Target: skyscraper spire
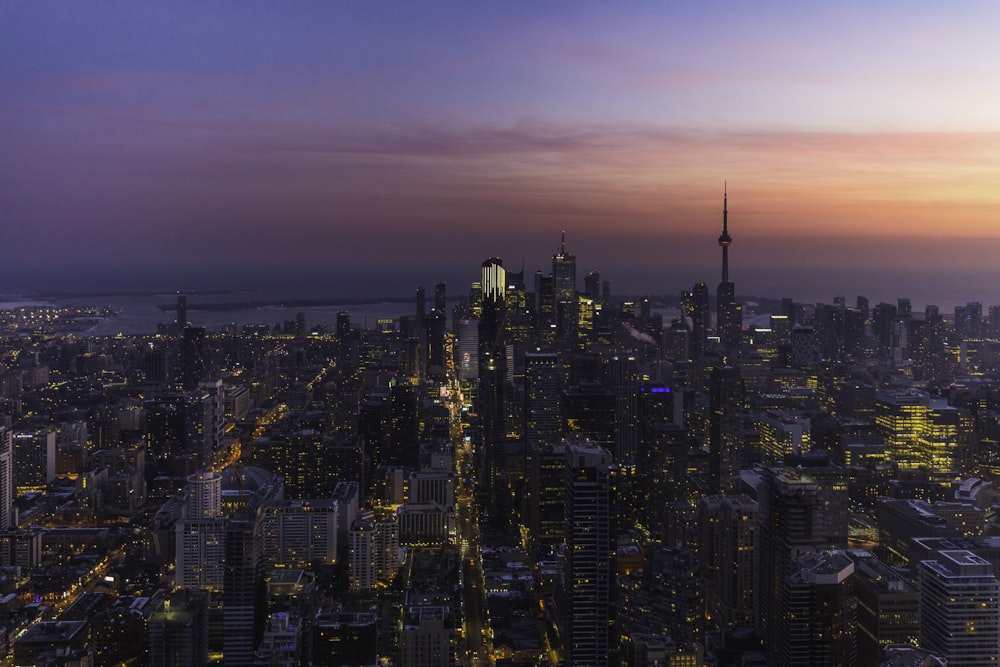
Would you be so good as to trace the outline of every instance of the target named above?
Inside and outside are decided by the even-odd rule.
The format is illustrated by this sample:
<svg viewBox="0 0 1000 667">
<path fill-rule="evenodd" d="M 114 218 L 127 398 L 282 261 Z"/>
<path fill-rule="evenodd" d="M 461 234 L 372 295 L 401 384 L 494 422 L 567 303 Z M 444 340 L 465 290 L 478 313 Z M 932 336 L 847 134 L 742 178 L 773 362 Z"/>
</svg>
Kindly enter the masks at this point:
<svg viewBox="0 0 1000 667">
<path fill-rule="evenodd" d="M 728 247 L 732 244 L 732 239 L 728 232 L 727 190 L 727 184 L 724 184 L 723 231 L 718 240 L 719 246 L 722 247 L 722 282 L 729 282 L 728 259 Z"/>
<path fill-rule="evenodd" d="M 559 254 L 561 255 L 565 255 L 565 231 L 563 231 L 561 235 L 560 251 Z"/>
<path fill-rule="evenodd" d="M 724 187 L 723 226 L 722 234 L 718 238 L 718 243 L 722 250 L 722 278 L 717 291 L 717 310 L 716 331 L 725 349 L 729 352 L 738 352 L 741 340 L 742 319 L 741 308 L 735 301 L 735 287 L 729 278 L 728 250 L 733 240 L 728 231 L 728 192 L 727 183 Z"/>
</svg>

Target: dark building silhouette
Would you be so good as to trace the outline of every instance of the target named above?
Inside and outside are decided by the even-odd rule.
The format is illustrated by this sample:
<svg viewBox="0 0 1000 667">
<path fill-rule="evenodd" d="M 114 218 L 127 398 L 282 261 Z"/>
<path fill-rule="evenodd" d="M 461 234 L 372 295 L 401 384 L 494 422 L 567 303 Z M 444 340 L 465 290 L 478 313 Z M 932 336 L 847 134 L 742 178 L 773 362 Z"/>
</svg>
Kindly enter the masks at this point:
<svg viewBox="0 0 1000 667">
<path fill-rule="evenodd" d="M 183 390 L 188 391 L 196 389 L 199 382 L 207 375 L 207 365 L 205 355 L 205 342 L 206 328 L 201 326 L 185 326 L 182 333 L 180 352 L 181 384 Z"/>
<path fill-rule="evenodd" d="M 799 567 L 794 563 L 803 554 L 846 548 L 848 527 L 848 493 L 845 475 L 840 468 L 820 467 L 801 470 L 789 467 L 778 466 L 763 469 L 758 491 L 759 517 L 757 541 L 757 574 L 755 590 L 758 631 L 764 640 L 769 653 L 773 655 L 780 639 L 782 610 L 780 606 L 785 586 Z"/>
<path fill-rule="evenodd" d="M 608 451 L 591 443 L 580 442 L 567 444 L 565 463 L 565 527 L 566 553 L 561 587 L 560 622 L 566 664 L 610 667 L 617 664 L 618 633 L 616 625 L 616 551 L 615 518 L 611 515 L 614 505 L 612 457 Z"/>
<path fill-rule="evenodd" d="M 742 450 L 740 434 L 742 410 L 744 399 L 744 386 L 738 369 L 730 366 L 712 368 L 710 377 L 709 414 L 710 488 L 713 493 L 732 490 L 741 464 Z"/>
</svg>

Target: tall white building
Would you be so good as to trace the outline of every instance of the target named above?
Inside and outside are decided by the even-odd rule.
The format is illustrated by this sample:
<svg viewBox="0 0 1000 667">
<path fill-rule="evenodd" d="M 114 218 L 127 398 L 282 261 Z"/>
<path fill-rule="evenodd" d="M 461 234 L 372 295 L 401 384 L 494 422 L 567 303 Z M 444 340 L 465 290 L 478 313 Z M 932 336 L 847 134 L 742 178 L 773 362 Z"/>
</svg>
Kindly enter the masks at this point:
<svg viewBox="0 0 1000 667">
<path fill-rule="evenodd" d="M 937 559 L 921 561 L 918 572 L 920 595 L 919 611 L 920 645 L 947 658 L 948 663 L 965 667 L 995 666 L 1000 649 L 1000 583 L 994 575 L 989 561 L 969 550 L 942 550 L 937 552 Z"/>
<path fill-rule="evenodd" d="M 12 434 L 8 429 L 0 426 L 0 530 L 6 531 L 16 528 L 16 519 L 13 508 L 13 467 Z"/>
<path fill-rule="evenodd" d="M 182 587 L 196 589 L 222 590 L 224 571 L 224 534 L 225 522 L 221 512 L 221 474 L 209 471 L 194 474 L 188 477 L 183 516 L 175 523 L 176 541 L 175 585 Z"/>
</svg>

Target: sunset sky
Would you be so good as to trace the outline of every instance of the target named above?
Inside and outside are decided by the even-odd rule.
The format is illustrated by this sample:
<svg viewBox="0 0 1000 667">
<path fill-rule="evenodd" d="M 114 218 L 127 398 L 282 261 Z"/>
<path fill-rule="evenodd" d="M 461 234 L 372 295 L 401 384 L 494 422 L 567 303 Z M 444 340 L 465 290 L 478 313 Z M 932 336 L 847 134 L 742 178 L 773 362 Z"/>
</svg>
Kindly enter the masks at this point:
<svg viewBox="0 0 1000 667">
<path fill-rule="evenodd" d="M 169 289 L 277 286 L 336 294 L 406 294 L 445 279 L 452 294 L 467 289 L 484 257 L 501 256 L 508 267 L 548 270 L 562 230 L 582 272 L 597 268 L 618 292 L 677 293 L 697 281 L 718 282 L 723 187 L 728 181 L 732 276 L 739 294 L 831 301 L 835 294 L 939 304 L 944 310 L 971 299 L 1000 304 L 1000 2 L 379 2 L 0 2 L 0 289 L 147 287 Z"/>
</svg>

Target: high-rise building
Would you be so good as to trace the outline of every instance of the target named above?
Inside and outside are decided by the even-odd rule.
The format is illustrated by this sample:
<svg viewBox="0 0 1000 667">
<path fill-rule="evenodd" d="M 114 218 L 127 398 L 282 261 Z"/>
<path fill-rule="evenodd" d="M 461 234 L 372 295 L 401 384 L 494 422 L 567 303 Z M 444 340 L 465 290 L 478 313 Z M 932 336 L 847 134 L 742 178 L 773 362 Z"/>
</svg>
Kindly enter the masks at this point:
<svg viewBox="0 0 1000 667">
<path fill-rule="evenodd" d="M 877 667 L 882 664 L 882 656 L 886 646 L 903 644 L 916 645 L 918 641 L 918 629 L 919 593 L 904 574 L 864 551 L 850 551 L 849 555 L 855 562 L 854 587 L 857 606 L 858 667 Z"/>
<path fill-rule="evenodd" d="M 176 323 L 178 330 L 181 330 L 188 325 L 187 312 L 187 305 L 186 296 L 179 294 L 177 298 L 176 312 L 177 316 Z"/>
<path fill-rule="evenodd" d="M 685 316 L 691 320 L 691 335 L 689 348 L 691 360 L 700 360 L 704 354 L 711 319 L 708 289 L 706 283 L 700 282 L 694 285 L 691 291 L 682 294 L 682 304 Z"/>
<path fill-rule="evenodd" d="M 440 282 L 435 285 L 434 302 L 434 309 L 444 314 L 446 313 L 447 291 L 447 287 L 445 282 Z"/>
<path fill-rule="evenodd" d="M 846 548 L 848 529 L 848 491 L 844 471 L 838 468 L 807 468 L 802 470 L 781 466 L 764 468 L 758 490 L 759 518 L 757 541 L 757 573 L 755 589 L 755 602 L 758 631 L 772 655 L 778 643 L 780 608 L 782 586 L 797 569 L 795 562 L 802 554 Z"/>
<path fill-rule="evenodd" d="M 175 582 L 177 586 L 191 589 L 222 590 L 224 586 L 225 534 L 225 520 L 222 515 L 221 500 L 222 475 L 214 472 L 204 471 L 189 476 L 187 480 L 183 516 L 175 522 L 176 537 L 175 542 Z"/>
<path fill-rule="evenodd" d="M 727 366 L 712 368 L 710 379 L 710 413 L 709 417 L 710 487 L 714 493 L 732 490 L 740 468 L 742 451 L 740 434 L 742 410 L 744 397 L 744 387 L 737 368 Z"/>
<path fill-rule="evenodd" d="M 223 604 L 223 667 L 248 665 L 253 663 L 256 647 L 263 633 L 265 604 L 265 591 L 262 524 L 261 515 L 257 510 L 241 509 L 236 511 L 226 519 L 224 539 L 225 558 Z"/>
<path fill-rule="evenodd" d="M 1000 640 L 1000 585 L 989 562 L 972 551 L 964 550 L 940 550 L 936 559 L 921 561 L 918 573 L 920 628 L 920 646 L 942 655 L 952 664 L 964 667 L 983 667 L 996 665 Z"/>
<path fill-rule="evenodd" d="M 399 538 L 398 525 L 392 517 L 376 518 L 372 512 L 365 512 L 355 519 L 349 531 L 350 565 L 350 586 L 352 591 L 371 591 L 377 583 L 389 583 L 399 566 Z"/>
<path fill-rule="evenodd" d="M 637 420 L 638 388 L 639 375 L 636 356 L 627 354 L 617 354 L 611 358 L 611 384 L 615 399 L 615 446 L 614 453 L 616 462 L 621 464 L 626 462 L 635 463 L 638 443 L 638 424 Z"/>
<path fill-rule="evenodd" d="M 32 490 L 43 490 L 48 483 L 56 477 L 56 432 L 51 427 L 33 430 L 23 431 L 13 434 L 12 441 L 14 486 L 20 494 Z"/>
<path fill-rule="evenodd" d="M 504 334 L 504 323 L 506 315 L 506 276 L 501 259 L 489 258 L 482 264 L 482 312 L 479 324 L 479 356 L 478 391 L 476 397 L 476 411 L 481 425 L 480 470 L 480 489 L 487 502 L 487 508 L 495 514 L 501 505 L 498 480 L 501 474 L 502 456 L 501 450 L 506 436 L 506 409 L 505 402 L 507 379 L 507 353 Z"/>
<path fill-rule="evenodd" d="M 207 367 L 204 342 L 206 333 L 205 327 L 197 326 L 183 326 L 180 350 L 181 380 L 182 389 L 189 391 L 196 389 L 199 383 L 207 373 Z"/>
<path fill-rule="evenodd" d="M 746 495 L 718 495 L 703 497 L 699 502 L 699 561 L 701 565 L 706 609 L 709 618 L 718 631 L 736 628 L 753 629 L 755 625 L 753 592 L 755 571 L 754 553 L 758 520 L 758 504 Z"/>
<path fill-rule="evenodd" d="M 14 490 L 14 479 L 13 470 L 14 460 L 12 446 L 12 434 L 10 430 L 0 425 L 0 531 L 10 530 L 16 527 L 16 519 L 13 508 Z"/>
<path fill-rule="evenodd" d="M 778 605 L 776 644 L 772 649 L 773 664 L 782 667 L 799 667 L 806 665 L 821 667 L 852 667 L 856 665 L 857 652 L 856 631 L 857 605 L 854 595 L 854 562 L 845 552 L 836 551 L 829 553 L 808 553 L 796 559 L 793 570 L 781 584 Z"/>
<path fill-rule="evenodd" d="M 565 463 L 565 536 L 566 544 L 559 611 L 566 664 L 610 667 L 617 664 L 618 633 L 616 626 L 616 521 L 612 514 L 614 499 L 612 478 L 614 466 L 611 455 L 606 449 L 582 441 L 567 444 Z"/>
<path fill-rule="evenodd" d="M 923 469 L 940 474 L 950 473 L 959 469 L 959 462 L 963 455 L 961 449 L 961 427 L 958 410 L 948 405 L 947 400 L 932 398 L 925 393 L 914 390 L 888 390 L 877 392 L 875 405 L 876 427 L 886 440 L 891 460 L 904 469 Z"/>
<path fill-rule="evenodd" d="M 553 311 L 555 315 L 557 334 L 560 340 L 570 342 L 575 339 L 578 307 L 576 284 L 576 257 L 565 250 L 565 232 L 563 232 L 559 250 L 552 257 L 552 270 L 554 293 Z"/>
<path fill-rule="evenodd" d="M 208 593 L 179 589 L 170 593 L 162 603 L 161 607 L 150 616 L 146 634 L 146 644 L 149 666 L 154 667 L 172 667 L 176 665 L 189 665 L 193 667 L 201 667 L 208 664 L 208 621 L 207 617 Z"/>
<path fill-rule="evenodd" d="M 525 353 L 525 412 L 524 440 L 527 446 L 558 442 L 560 434 L 560 369 L 556 353 L 538 352 Z"/>
<path fill-rule="evenodd" d="M 722 250 L 722 278 L 717 289 L 717 309 L 716 332 L 728 354 L 737 354 L 740 346 L 742 331 L 742 308 L 735 301 L 735 286 L 729 277 L 728 251 L 733 239 L 728 232 L 727 192 L 724 193 L 723 230 L 717 241 Z"/>
<path fill-rule="evenodd" d="M 566 449 L 564 444 L 551 443 L 528 444 L 526 457 L 525 494 L 523 514 L 532 550 L 542 555 L 553 546 L 562 542 L 565 528 L 565 489 Z"/>
</svg>

